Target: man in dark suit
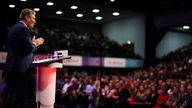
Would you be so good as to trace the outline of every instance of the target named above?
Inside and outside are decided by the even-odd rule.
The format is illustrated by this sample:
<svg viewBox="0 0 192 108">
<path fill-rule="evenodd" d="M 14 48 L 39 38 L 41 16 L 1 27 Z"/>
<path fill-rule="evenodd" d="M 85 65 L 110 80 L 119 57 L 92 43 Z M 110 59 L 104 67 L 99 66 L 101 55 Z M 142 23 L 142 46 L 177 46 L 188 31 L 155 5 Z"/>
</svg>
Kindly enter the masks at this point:
<svg viewBox="0 0 192 108">
<path fill-rule="evenodd" d="M 36 22 L 35 17 L 36 12 L 30 9 L 26 8 L 21 11 L 20 16 L 20 21 L 16 24 L 11 27 L 8 33 L 7 38 L 7 50 L 8 52 L 7 59 L 4 70 L 7 82 L 7 87 L 6 85 L 7 93 L 7 103 L 6 107 L 11 108 L 27 108 L 26 103 L 28 97 L 29 83 L 28 83 L 30 78 L 28 73 L 27 72 L 27 71 L 31 64 L 33 59 L 33 53 L 37 50 L 37 46 L 43 44 L 44 39 L 42 38 L 35 39 L 35 36 L 32 36 L 30 31 L 33 27 Z"/>
</svg>

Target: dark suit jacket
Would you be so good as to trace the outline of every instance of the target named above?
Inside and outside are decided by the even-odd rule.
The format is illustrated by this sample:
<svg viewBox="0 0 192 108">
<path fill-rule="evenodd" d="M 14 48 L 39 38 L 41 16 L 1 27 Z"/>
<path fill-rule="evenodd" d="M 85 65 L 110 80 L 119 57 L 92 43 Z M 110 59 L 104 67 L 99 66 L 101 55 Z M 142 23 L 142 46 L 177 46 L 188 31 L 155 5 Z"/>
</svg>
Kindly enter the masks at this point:
<svg viewBox="0 0 192 108">
<path fill-rule="evenodd" d="M 18 22 L 18 23 L 11 27 L 7 36 L 7 52 L 8 50 L 7 60 L 5 66 L 5 72 L 14 72 L 25 73 L 26 71 L 30 66 L 32 62 L 33 58 L 33 52 L 36 51 L 36 46 L 32 44 L 32 36 L 30 31 L 22 22 Z"/>
</svg>

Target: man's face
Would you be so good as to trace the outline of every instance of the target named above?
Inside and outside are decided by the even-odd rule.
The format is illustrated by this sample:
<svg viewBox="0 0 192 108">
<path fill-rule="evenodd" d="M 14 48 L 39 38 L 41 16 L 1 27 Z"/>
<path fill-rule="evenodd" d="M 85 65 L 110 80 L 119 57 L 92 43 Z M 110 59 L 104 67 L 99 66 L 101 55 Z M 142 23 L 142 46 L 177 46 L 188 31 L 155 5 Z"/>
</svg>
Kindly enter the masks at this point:
<svg viewBox="0 0 192 108">
<path fill-rule="evenodd" d="M 26 24 L 29 29 L 32 29 L 35 23 L 36 23 L 35 16 L 34 14 L 31 15 L 26 17 Z"/>
</svg>

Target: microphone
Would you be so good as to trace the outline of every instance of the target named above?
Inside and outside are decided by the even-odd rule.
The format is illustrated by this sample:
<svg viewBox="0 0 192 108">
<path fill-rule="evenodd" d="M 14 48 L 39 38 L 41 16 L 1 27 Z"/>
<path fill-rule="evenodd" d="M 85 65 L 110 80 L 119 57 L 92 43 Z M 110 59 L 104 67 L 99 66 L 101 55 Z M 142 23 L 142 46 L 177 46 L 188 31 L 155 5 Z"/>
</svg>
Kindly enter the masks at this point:
<svg viewBox="0 0 192 108">
<path fill-rule="evenodd" d="M 31 35 L 36 37 L 37 39 L 39 36 L 39 34 L 37 30 L 33 29 L 31 29 Z"/>
</svg>

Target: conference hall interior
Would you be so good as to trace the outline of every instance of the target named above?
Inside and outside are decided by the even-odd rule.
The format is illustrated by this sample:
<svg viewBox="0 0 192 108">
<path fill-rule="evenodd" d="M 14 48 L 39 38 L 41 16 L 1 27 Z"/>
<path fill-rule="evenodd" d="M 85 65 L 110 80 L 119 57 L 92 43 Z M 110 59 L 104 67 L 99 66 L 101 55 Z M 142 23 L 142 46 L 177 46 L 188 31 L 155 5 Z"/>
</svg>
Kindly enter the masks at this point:
<svg viewBox="0 0 192 108">
<path fill-rule="evenodd" d="M 53 100 L 54 108 L 192 108 L 192 5 L 190 0 L 101 0 L 8 0 L 2 4 L 2 11 L 0 23 L 0 108 L 4 108 L 4 104 L 6 99 L 5 91 L 6 85 L 6 81 L 4 78 L 4 66 L 6 61 L 7 51 L 6 40 L 7 34 L 11 27 L 19 21 L 19 14 L 22 9 L 27 8 L 33 9 L 36 13 L 36 21 L 35 26 L 31 29 L 31 33 L 37 37 L 44 37 L 44 44 L 38 47 L 34 55 L 34 60 L 52 59 L 56 51 L 63 51 L 71 58 L 64 58 L 58 62 L 63 66 L 56 69 L 54 89 L 50 94 L 54 96 Z M 37 108 L 39 89 L 37 85 L 37 66 L 32 65 L 28 71 L 31 77 L 30 86 L 28 108 Z M 47 101 L 48 95 L 43 100 Z"/>
</svg>

